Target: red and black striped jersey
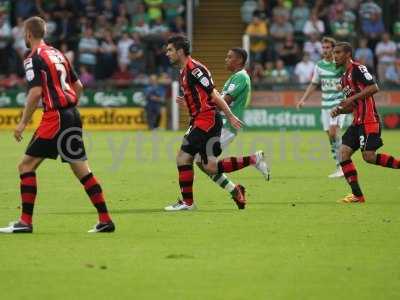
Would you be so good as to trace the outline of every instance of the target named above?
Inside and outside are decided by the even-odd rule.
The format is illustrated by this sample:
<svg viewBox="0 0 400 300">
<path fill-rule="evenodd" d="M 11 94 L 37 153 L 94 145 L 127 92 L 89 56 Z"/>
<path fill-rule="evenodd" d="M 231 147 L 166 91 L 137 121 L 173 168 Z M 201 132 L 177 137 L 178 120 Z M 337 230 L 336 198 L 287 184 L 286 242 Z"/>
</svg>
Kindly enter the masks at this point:
<svg viewBox="0 0 400 300">
<path fill-rule="evenodd" d="M 376 82 L 373 77 L 368 70 L 367 67 L 356 62 L 352 62 L 344 74 L 341 79 L 341 83 L 344 93 L 346 97 L 350 97 L 358 93 L 363 90 L 366 86 L 376 84 Z M 379 116 L 376 108 L 375 101 L 373 96 L 371 96 L 356 100 L 353 110 L 353 125 L 370 124 L 375 124 L 380 122 Z"/>
<path fill-rule="evenodd" d="M 186 66 L 180 71 L 180 83 L 187 106 L 192 119 L 193 125 L 207 131 L 214 125 L 216 109 L 216 106 L 212 99 L 211 95 L 214 89 L 214 84 L 209 70 L 203 65 L 189 56 Z"/>
<path fill-rule="evenodd" d="M 38 48 L 30 53 L 24 61 L 25 74 L 28 85 L 28 89 L 38 86 L 42 87 L 42 102 L 44 111 L 51 111 L 63 108 L 75 106 L 79 100 L 72 86 L 72 84 L 78 80 L 78 78 L 70 63 L 63 53 L 56 49 L 45 44 L 41 44 Z"/>
</svg>

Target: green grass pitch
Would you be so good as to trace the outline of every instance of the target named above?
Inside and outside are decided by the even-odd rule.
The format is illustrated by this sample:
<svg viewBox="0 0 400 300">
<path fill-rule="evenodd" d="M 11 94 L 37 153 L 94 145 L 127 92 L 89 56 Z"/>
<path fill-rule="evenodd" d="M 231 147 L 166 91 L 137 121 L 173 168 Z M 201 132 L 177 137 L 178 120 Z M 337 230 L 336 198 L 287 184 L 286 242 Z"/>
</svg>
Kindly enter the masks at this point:
<svg viewBox="0 0 400 300">
<path fill-rule="evenodd" d="M 68 166 L 57 161 L 46 161 L 38 171 L 38 193 L 34 218 L 35 232 L 31 235 L 0 235 L 0 299 L 250 299 L 352 299 L 400 299 L 400 196 L 400 171 L 368 165 L 362 161 L 358 152 L 354 158 L 367 202 L 362 205 L 345 205 L 335 202 L 350 191 L 344 179 L 331 180 L 326 177 L 335 169 L 329 154 L 328 142 L 323 132 L 274 132 L 242 133 L 236 143 L 232 144 L 228 154 L 241 154 L 261 147 L 265 150 L 272 169 L 272 181 L 266 183 L 255 169 L 249 168 L 230 174 L 233 181 L 242 183 L 247 188 L 248 206 L 244 211 L 237 210 L 231 198 L 197 169 L 194 189 L 198 210 L 194 212 L 165 213 L 162 208 L 176 200 L 178 195 L 177 176 L 174 158 L 182 133 L 89 132 L 86 137 L 90 163 L 94 173 L 101 181 L 117 230 L 114 234 L 91 235 L 85 232 L 97 221 L 96 214 L 80 184 L 73 176 Z M 32 133 L 26 133 L 22 144 L 13 141 L 11 132 L 1 131 L 0 136 L 2 157 L 0 183 L 0 226 L 19 217 L 19 182 L 16 166 Z M 400 157 L 399 132 L 387 131 L 383 133 L 384 151 Z"/>
</svg>

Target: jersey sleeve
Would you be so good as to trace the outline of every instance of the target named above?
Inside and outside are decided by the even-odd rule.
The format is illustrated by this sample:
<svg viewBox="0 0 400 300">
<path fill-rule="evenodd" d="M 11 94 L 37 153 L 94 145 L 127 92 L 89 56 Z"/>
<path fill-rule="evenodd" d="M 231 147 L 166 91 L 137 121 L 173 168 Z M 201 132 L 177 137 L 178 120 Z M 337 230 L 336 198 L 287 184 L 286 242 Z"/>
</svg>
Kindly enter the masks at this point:
<svg viewBox="0 0 400 300">
<path fill-rule="evenodd" d="M 238 75 L 238 76 L 233 77 L 227 88 L 225 92 L 225 94 L 229 95 L 232 97 L 234 102 L 236 97 L 237 98 L 240 93 L 245 89 L 246 85 L 246 79 L 242 76 Z"/>
<path fill-rule="evenodd" d="M 212 79 L 211 75 L 208 70 L 202 67 L 198 66 L 191 70 L 191 76 L 194 82 L 200 86 L 202 88 L 209 94 L 213 93 L 214 87 L 214 83 Z"/>
<path fill-rule="evenodd" d="M 320 78 L 318 70 L 318 66 L 316 65 L 314 68 L 313 74 L 311 82 L 314 84 L 318 84 L 319 86 L 320 82 Z"/>
<path fill-rule="evenodd" d="M 355 81 L 358 82 L 359 82 L 365 85 L 372 85 L 376 83 L 375 79 L 373 77 L 368 70 L 366 66 L 362 65 L 358 65 L 353 69 L 354 71 L 353 76 Z"/>
<path fill-rule="evenodd" d="M 28 86 L 28 90 L 29 90 L 34 87 L 38 86 L 42 86 L 42 80 L 40 71 L 41 69 L 41 62 L 40 58 L 36 55 L 31 56 L 33 57 L 29 57 L 24 60 L 25 77 L 26 77 L 27 82 Z"/>
<path fill-rule="evenodd" d="M 64 56 L 65 59 L 68 65 L 69 75 L 72 83 L 75 83 L 79 78 L 74 68 L 71 64 L 69 60 Z"/>
</svg>

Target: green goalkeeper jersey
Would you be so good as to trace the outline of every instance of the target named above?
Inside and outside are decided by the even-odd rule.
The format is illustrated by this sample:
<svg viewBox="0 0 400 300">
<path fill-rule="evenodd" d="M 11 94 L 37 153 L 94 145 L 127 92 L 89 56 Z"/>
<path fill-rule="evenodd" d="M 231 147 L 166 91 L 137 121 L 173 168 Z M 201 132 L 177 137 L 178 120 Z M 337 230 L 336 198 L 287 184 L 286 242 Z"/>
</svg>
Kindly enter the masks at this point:
<svg viewBox="0 0 400 300">
<path fill-rule="evenodd" d="M 334 61 L 321 60 L 317 62 L 314 71 L 312 81 L 313 84 L 321 85 L 322 97 L 322 109 L 329 109 L 339 104 L 342 99 L 343 101 L 343 94 L 340 89 L 337 88 L 340 86 L 340 81 L 341 77 L 344 72 L 344 67 L 337 67 Z"/>
<path fill-rule="evenodd" d="M 248 105 L 250 101 L 251 93 L 251 81 L 249 76 L 246 71 L 243 69 L 231 75 L 224 85 L 222 92 L 222 96 L 226 95 L 230 95 L 234 100 L 230 103 L 230 108 L 234 115 L 235 115 L 241 120 L 243 120 L 244 110 Z M 233 133 L 237 132 L 224 117 L 224 127 Z"/>
</svg>

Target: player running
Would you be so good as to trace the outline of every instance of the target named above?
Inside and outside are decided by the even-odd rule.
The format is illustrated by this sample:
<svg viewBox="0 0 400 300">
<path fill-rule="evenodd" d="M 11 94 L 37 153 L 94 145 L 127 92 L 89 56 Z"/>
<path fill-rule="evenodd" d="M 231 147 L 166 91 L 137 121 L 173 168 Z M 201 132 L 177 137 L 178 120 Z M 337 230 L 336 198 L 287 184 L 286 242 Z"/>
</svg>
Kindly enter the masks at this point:
<svg viewBox="0 0 400 300">
<path fill-rule="evenodd" d="M 244 111 L 250 101 L 251 95 L 251 81 L 249 76 L 244 68 L 247 60 L 247 52 L 241 48 L 233 48 L 228 51 L 225 61 L 227 69 L 232 73 L 224 85 L 221 95 L 232 111 L 241 121 L 243 119 Z M 209 177 L 222 188 L 228 191 L 234 199 L 240 195 L 237 189 L 241 189 L 243 196 L 245 196 L 245 190 L 243 186 L 234 184 L 224 173 L 220 174 L 212 175 Z M 220 141 L 222 150 L 225 150 L 233 141 L 239 132 L 227 121 L 224 115 L 222 115 L 224 125 L 222 128 Z M 270 179 L 270 171 L 264 159 L 262 159 L 254 166 L 261 172 L 267 181 Z M 196 164 L 201 168 L 201 161 L 199 156 L 196 156 Z M 256 154 L 262 158 L 265 154 L 261 151 L 257 151 Z"/>
<path fill-rule="evenodd" d="M 339 42 L 334 49 L 334 57 L 337 65 L 345 67 L 345 72 L 341 79 L 341 84 L 345 98 L 339 105 L 332 110 L 331 114 L 333 118 L 341 114 L 352 112 L 354 117 L 352 125 L 347 129 L 342 138 L 342 144 L 340 149 L 341 155 L 341 165 L 344 175 L 352 190 L 352 194 L 345 197 L 341 202 L 348 203 L 364 203 L 365 199 L 358 182 L 358 178 L 356 169 L 351 159 L 352 154 L 359 149 L 361 150 L 363 159 L 368 163 L 396 169 L 400 169 L 400 161 L 392 156 L 385 154 L 376 154 L 376 150 L 382 146 L 380 119 L 375 104 L 373 96 L 379 89 L 373 77 L 369 72 L 366 66 L 357 63 L 352 60 L 352 46 L 346 42 Z"/>
<path fill-rule="evenodd" d="M 334 118 L 330 114 L 332 108 L 339 104 L 339 103 L 343 98 L 343 94 L 338 87 L 340 84 L 340 79 L 344 71 L 342 67 L 335 64 L 333 57 L 333 49 L 336 43 L 336 42 L 333 38 L 325 37 L 322 39 L 323 59 L 318 61 L 315 67 L 312 79 L 304 94 L 297 104 L 297 108 L 300 109 L 313 91 L 315 91 L 318 86 L 321 86 L 322 96 L 321 123 L 322 121 L 323 130 L 327 132 L 331 148 L 332 156 L 336 163 L 336 171 L 328 176 L 330 178 L 335 178 L 342 177 L 343 173 L 340 167 L 339 149 L 341 144 L 340 135 L 340 129 L 344 126 L 345 115 L 340 115 Z"/>
<path fill-rule="evenodd" d="M 260 164 L 263 159 L 262 153 L 259 152 L 251 156 L 237 157 L 230 157 L 218 161 L 217 158 L 222 152 L 220 141 L 222 122 L 221 116 L 216 109 L 217 107 L 223 111 L 228 121 L 236 130 L 242 127 L 243 123 L 234 115 L 227 104 L 214 87 L 213 81 L 210 73 L 206 67 L 199 62 L 193 59 L 190 55 L 190 44 L 187 38 L 177 34 L 169 39 L 167 45 L 167 56 L 172 64 L 180 67 L 180 82 L 184 96 L 177 99 L 179 103 L 184 100 L 191 116 L 190 126 L 185 135 L 183 141 L 181 148 L 177 156 L 177 164 L 179 176 L 179 181 L 182 197 L 176 204 L 165 207 L 165 210 L 170 211 L 191 210 L 195 208 L 192 189 L 194 177 L 193 167 L 194 155 L 199 154 L 201 158 L 201 168 L 210 175 L 214 175 L 232 172 L 243 168 L 252 165 Z M 236 185 L 236 192 L 242 195 L 237 195 L 234 199 L 239 209 L 245 209 L 245 199 L 242 188 Z"/>
<path fill-rule="evenodd" d="M 19 143 L 22 139 L 22 134 L 41 100 L 43 105 L 43 113 L 41 123 L 31 139 L 24 156 L 18 166 L 21 181 L 20 186 L 22 202 L 22 213 L 19 221 L 10 223 L 8 227 L 0 228 L 1 233 L 33 233 L 32 218 L 37 189 L 36 175 L 35 171 L 46 158 L 55 159 L 60 155 L 63 162 L 68 162 L 75 175 L 81 182 L 92 203 L 98 211 L 99 221 L 89 233 L 106 232 L 113 232 L 115 227 L 108 212 L 101 187 L 89 168 L 82 138 L 82 125 L 79 112 L 76 107 L 83 86 L 63 53 L 45 44 L 43 40 L 46 32 L 46 25 L 44 20 L 39 17 L 31 17 L 25 21 L 24 26 L 25 43 L 31 51 L 24 61 L 25 72 L 29 90 L 26 103 L 21 120 L 14 132 L 14 137 Z"/>
</svg>

